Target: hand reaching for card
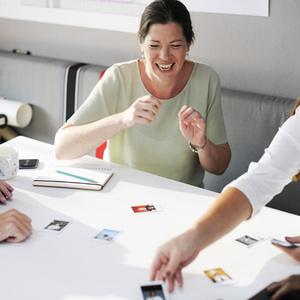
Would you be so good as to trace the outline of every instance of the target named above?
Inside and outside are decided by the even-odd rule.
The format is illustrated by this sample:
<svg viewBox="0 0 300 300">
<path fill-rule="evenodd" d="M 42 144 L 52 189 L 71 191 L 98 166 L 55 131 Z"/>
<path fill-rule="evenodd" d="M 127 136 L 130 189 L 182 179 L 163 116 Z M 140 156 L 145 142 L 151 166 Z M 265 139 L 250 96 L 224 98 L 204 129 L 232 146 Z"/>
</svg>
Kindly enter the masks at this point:
<svg viewBox="0 0 300 300">
<path fill-rule="evenodd" d="M 165 281 L 166 279 L 168 282 L 168 286 L 169 292 L 173 292 L 175 285 L 175 281 L 177 281 L 178 285 L 181 286 L 183 285 L 183 280 L 181 270 L 190 263 L 198 256 L 199 250 L 196 243 L 197 239 L 195 235 L 195 231 L 191 229 L 186 232 L 171 240 L 158 248 L 157 252 L 152 264 L 150 272 L 150 279 L 152 281 L 156 279 Z"/>
<path fill-rule="evenodd" d="M 0 241 L 5 241 L 15 243 L 20 242 L 26 239 L 30 234 L 32 230 L 31 221 L 31 219 L 27 216 L 14 209 L 11 209 L 1 214 L 0 215 Z"/>
</svg>

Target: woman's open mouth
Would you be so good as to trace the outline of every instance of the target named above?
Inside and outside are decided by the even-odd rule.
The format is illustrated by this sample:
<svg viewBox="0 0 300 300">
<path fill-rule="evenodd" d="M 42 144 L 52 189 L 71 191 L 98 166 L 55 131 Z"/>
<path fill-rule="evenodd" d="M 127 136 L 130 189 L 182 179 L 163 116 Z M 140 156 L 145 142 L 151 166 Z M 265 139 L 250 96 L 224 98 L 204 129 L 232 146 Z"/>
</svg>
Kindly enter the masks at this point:
<svg viewBox="0 0 300 300">
<path fill-rule="evenodd" d="M 174 64 L 162 65 L 156 64 L 161 71 L 169 71 L 172 67 Z"/>
</svg>

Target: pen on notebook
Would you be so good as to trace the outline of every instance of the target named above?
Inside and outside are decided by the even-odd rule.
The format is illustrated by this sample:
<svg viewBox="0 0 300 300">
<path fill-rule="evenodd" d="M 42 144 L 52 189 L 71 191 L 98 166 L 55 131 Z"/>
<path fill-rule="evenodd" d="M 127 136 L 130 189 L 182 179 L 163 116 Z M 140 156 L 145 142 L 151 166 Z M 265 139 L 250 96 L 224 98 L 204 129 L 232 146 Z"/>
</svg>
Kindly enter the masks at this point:
<svg viewBox="0 0 300 300">
<path fill-rule="evenodd" d="M 95 181 L 92 179 L 87 178 L 73 174 L 65 172 L 58 170 L 57 169 L 57 173 L 73 177 L 79 179 L 93 183 L 97 183 L 97 181 Z"/>
</svg>

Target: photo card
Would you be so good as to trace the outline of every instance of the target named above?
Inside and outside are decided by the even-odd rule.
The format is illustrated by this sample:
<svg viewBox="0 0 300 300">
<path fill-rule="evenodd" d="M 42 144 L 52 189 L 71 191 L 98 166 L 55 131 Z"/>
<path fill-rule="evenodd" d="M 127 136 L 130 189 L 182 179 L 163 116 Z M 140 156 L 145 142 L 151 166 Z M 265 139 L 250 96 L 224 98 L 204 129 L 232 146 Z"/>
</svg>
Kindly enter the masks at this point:
<svg viewBox="0 0 300 300">
<path fill-rule="evenodd" d="M 107 245 L 112 243 L 122 232 L 123 231 L 108 229 L 102 229 L 93 239 L 93 240 Z"/>
<path fill-rule="evenodd" d="M 237 239 L 235 239 L 236 242 L 243 246 L 247 248 L 249 248 L 260 243 L 260 242 L 264 241 L 269 238 L 256 234 L 248 234 L 250 235 L 245 235 Z"/>
<path fill-rule="evenodd" d="M 162 281 L 153 281 L 142 284 L 140 284 L 140 290 L 141 300 L 153 300 L 151 299 L 160 300 L 169 300 L 168 295 L 165 287 L 165 283 Z"/>
<path fill-rule="evenodd" d="M 218 285 L 227 284 L 231 284 L 236 282 L 233 278 L 226 273 L 223 269 L 224 268 L 218 268 L 210 269 L 203 271 L 206 276 L 215 284 Z"/>
<path fill-rule="evenodd" d="M 162 211 L 162 209 L 160 205 L 156 204 L 145 204 L 147 205 L 131 206 L 131 211 L 132 209 L 133 213 L 144 213 L 155 212 Z"/>
<path fill-rule="evenodd" d="M 71 222 L 70 221 L 58 220 L 55 219 L 48 224 L 48 225 L 43 228 L 43 231 L 46 232 L 58 234 L 64 230 Z"/>
</svg>

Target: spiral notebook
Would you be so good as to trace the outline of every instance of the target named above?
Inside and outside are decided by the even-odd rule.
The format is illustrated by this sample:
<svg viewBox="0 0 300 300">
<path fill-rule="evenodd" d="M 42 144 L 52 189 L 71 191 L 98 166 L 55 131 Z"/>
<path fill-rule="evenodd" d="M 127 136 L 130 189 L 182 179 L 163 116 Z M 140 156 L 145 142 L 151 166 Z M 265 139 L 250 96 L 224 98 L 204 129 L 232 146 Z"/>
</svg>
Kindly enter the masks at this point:
<svg viewBox="0 0 300 300">
<path fill-rule="evenodd" d="M 94 170 L 82 168 L 70 167 L 63 167 L 50 168 L 46 170 L 33 180 L 33 186 L 68 188 L 75 189 L 98 190 L 102 190 L 105 185 L 114 174 L 111 169 L 94 169 Z"/>
</svg>

